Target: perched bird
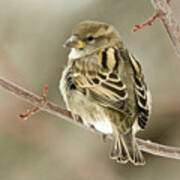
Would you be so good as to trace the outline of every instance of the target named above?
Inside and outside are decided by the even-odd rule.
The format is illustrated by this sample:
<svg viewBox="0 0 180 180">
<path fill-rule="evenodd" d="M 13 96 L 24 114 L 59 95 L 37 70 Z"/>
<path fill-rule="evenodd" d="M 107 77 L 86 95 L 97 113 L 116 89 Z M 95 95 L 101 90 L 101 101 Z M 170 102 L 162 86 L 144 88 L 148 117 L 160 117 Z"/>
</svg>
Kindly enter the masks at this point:
<svg viewBox="0 0 180 180">
<path fill-rule="evenodd" d="M 124 46 L 120 36 L 113 26 L 101 22 L 91 21 L 85 21 L 77 25 L 76 25 L 72 32 L 72 36 L 66 41 L 65 46 L 71 48 L 66 68 L 64 69 L 60 83 L 60 90 L 67 107 L 75 117 L 80 116 L 86 125 L 92 125 L 104 134 L 114 134 L 114 140 L 110 157 L 118 162 L 125 163 L 129 161 L 136 165 L 143 165 L 145 162 L 142 154 L 138 147 L 135 137 L 136 132 L 145 128 L 145 127 L 150 115 L 151 103 L 150 95 L 144 80 L 141 67 L 138 61 L 133 56 Z"/>
</svg>

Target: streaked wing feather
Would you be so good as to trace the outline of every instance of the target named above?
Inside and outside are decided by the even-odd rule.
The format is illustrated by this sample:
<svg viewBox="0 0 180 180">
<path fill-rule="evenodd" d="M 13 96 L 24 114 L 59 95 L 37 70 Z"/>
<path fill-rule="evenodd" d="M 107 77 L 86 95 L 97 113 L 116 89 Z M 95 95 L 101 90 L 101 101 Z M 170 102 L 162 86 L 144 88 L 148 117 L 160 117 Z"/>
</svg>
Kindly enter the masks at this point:
<svg viewBox="0 0 180 180">
<path fill-rule="evenodd" d="M 128 51 L 129 50 L 125 50 L 120 53 L 124 56 L 127 57 L 128 57 L 129 61 L 134 73 L 134 91 L 137 105 L 138 111 L 138 123 L 141 128 L 144 129 L 146 125 L 150 115 L 150 104 L 147 93 L 147 87 L 144 81 L 144 77 L 142 73 L 140 64 L 138 62 Z"/>
<path fill-rule="evenodd" d="M 113 71 L 116 65 L 117 68 L 117 61 L 119 61 L 119 59 L 115 58 L 115 54 L 116 50 L 114 48 L 110 48 L 102 51 L 99 55 L 99 60 L 97 57 L 97 63 L 99 63 L 99 67 L 95 62 L 87 63 L 91 60 L 80 59 L 78 61 L 78 66 L 77 68 L 76 63 L 72 64 L 75 66 L 74 71 L 75 75 L 77 70 L 79 74 L 79 75 L 74 77 L 74 82 L 78 90 L 82 92 L 81 88 L 85 88 L 93 99 L 98 103 L 103 106 L 108 107 L 114 109 L 123 113 L 131 113 L 126 104 L 126 101 L 128 97 L 127 89 L 126 86 L 121 79 L 119 74 Z M 82 60 L 83 62 L 83 67 L 80 67 L 80 61 Z M 91 69 L 91 72 L 88 70 Z M 92 73 L 93 68 L 94 72 Z M 83 71 L 86 70 L 86 72 Z M 86 57 L 89 58 L 91 57 Z"/>
</svg>

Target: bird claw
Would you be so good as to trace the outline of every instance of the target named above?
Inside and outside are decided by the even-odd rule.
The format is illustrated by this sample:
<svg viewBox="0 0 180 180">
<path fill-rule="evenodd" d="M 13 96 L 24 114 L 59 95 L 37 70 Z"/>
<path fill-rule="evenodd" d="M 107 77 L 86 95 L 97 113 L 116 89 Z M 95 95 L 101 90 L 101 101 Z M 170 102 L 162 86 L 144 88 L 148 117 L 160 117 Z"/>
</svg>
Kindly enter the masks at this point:
<svg viewBox="0 0 180 180">
<path fill-rule="evenodd" d="M 103 142 L 107 142 L 107 135 L 106 134 L 102 134 L 102 138 Z"/>
<path fill-rule="evenodd" d="M 83 124 L 83 122 L 80 116 L 76 115 L 73 115 L 73 119 L 79 123 Z"/>
</svg>

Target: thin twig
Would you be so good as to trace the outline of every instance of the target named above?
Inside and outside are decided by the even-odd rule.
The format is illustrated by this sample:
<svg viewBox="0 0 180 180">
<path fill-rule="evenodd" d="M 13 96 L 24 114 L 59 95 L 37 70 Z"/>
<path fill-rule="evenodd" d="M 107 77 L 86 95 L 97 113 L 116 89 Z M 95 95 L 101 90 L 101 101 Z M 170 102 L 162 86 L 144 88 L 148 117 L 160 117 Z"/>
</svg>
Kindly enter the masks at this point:
<svg viewBox="0 0 180 180">
<path fill-rule="evenodd" d="M 140 30 L 144 29 L 142 28 L 146 26 L 151 26 L 152 24 L 159 16 L 160 15 L 159 12 L 156 12 L 155 14 L 146 21 L 140 25 L 136 24 L 134 26 L 132 30 L 133 34 L 134 33 L 139 29 Z"/>
<path fill-rule="evenodd" d="M 169 3 L 171 1 L 169 0 L 152 0 L 154 6 L 157 12 L 158 12 L 163 15 L 160 15 L 159 17 L 161 20 L 167 32 L 174 47 L 178 55 L 180 56 L 180 27 L 177 22 L 176 18 L 175 18 Z"/>
<path fill-rule="evenodd" d="M 5 89 L 9 91 L 11 93 L 21 98 L 25 101 L 39 108 L 43 111 L 49 112 L 53 115 L 57 116 L 70 122 L 74 124 L 87 129 L 91 131 L 92 132 L 102 135 L 102 133 L 97 130 L 92 126 L 86 127 L 81 121 L 77 119 L 73 119 L 71 112 L 61 108 L 57 105 L 47 101 L 44 105 L 44 99 L 32 93 L 3 78 L 0 77 L 0 86 Z M 180 159 L 180 148 L 171 147 L 154 143 L 137 138 L 137 142 L 141 150 L 148 153 L 159 156 L 176 159 Z M 112 139 L 112 135 L 108 135 L 107 137 L 111 139 Z"/>
<path fill-rule="evenodd" d="M 28 110 L 27 111 L 25 114 L 20 114 L 19 116 L 22 120 L 26 120 L 27 119 L 32 115 L 38 112 L 40 109 L 39 107 L 35 107 L 35 108 Z M 44 104 L 46 104 L 47 100 L 48 85 L 47 84 L 44 88 L 43 93 L 43 98 L 42 99 Z"/>
</svg>

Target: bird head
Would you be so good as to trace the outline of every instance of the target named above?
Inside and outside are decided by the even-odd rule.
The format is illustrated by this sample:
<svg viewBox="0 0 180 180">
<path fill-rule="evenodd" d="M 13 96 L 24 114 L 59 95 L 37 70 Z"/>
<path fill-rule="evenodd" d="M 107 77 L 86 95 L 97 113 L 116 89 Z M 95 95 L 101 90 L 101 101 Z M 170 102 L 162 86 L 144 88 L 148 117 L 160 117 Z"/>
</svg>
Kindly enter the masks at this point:
<svg viewBox="0 0 180 180">
<path fill-rule="evenodd" d="M 85 21 L 75 26 L 75 27 L 72 32 L 72 36 L 65 42 L 65 47 L 67 47 L 71 48 L 78 54 L 82 56 L 93 52 L 94 51 L 100 48 L 108 47 L 109 46 L 113 45 L 118 42 L 122 43 L 121 39 L 118 33 L 113 26 L 101 22 L 91 21 Z"/>
</svg>

